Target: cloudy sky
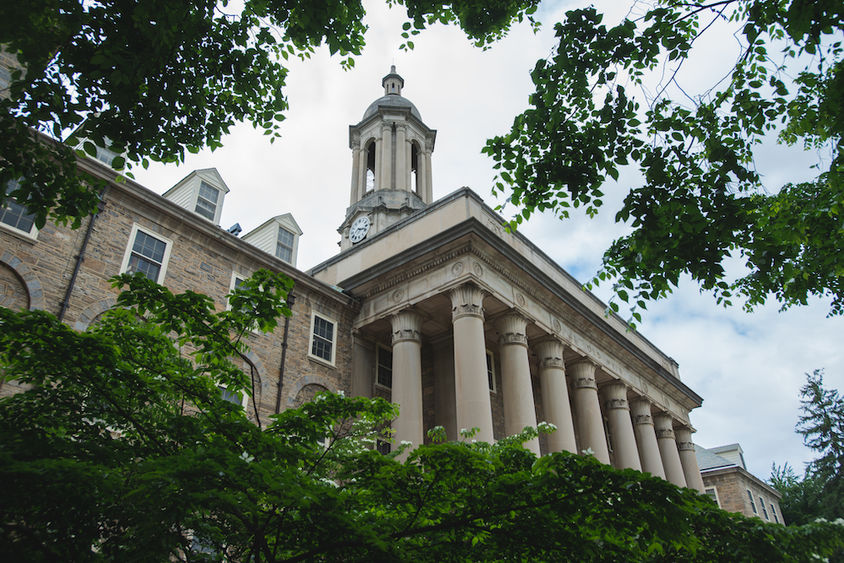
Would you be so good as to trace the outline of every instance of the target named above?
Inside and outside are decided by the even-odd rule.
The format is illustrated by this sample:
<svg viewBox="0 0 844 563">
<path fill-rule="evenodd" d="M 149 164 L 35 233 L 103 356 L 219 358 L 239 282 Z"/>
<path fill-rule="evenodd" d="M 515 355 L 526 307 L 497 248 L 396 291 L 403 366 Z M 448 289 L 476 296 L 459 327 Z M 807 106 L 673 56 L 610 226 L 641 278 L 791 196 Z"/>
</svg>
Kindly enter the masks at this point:
<svg viewBox="0 0 844 563">
<path fill-rule="evenodd" d="M 490 193 L 493 177 L 492 162 L 479 152 L 487 138 L 507 131 L 514 116 L 525 108 L 531 89 L 529 71 L 538 59 L 549 55 L 554 45 L 553 25 L 575 2 L 546 2 L 539 10 L 543 30 L 535 36 L 526 25 L 514 28 L 508 37 L 486 52 L 474 48 L 457 28 L 435 27 L 416 38 L 413 53 L 400 52 L 401 12 L 376 1 L 367 3 L 367 47 L 352 71 L 345 71 L 321 49 L 310 61 L 292 63 L 285 93 L 290 105 L 281 140 L 273 144 L 247 124 L 236 128 L 218 151 L 189 155 L 185 164 L 135 171 L 139 182 L 161 194 L 195 168 L 216 167 L 230 188 L 221 223 L 225 228 L 239 221 L 246 233 L 273 215 L 291 212 L 304 232 L 299 245 L 299 268 L 305 270 L 337 253 L 338 228 L 348 206 L 352 156 L 348 146 L 348 125 L 358 123 L 368 105 L 383 94 L 381 79 L 394 63 L 406 82 L 403 94 L 415 103 L 427 125 L 439 131 L 432 159 L 435 199 L 466 185 L 474 190 L 493 206 L 497 203 Z M 724 309 L 686 280 L 671 298 L 649 306 L 639 331 L 680 363 L 681 378 L 705 399 L 703 406 L 692 413 L 696 442 L 708 448 L 738 441 L 743 446 L 750 471 L 767 479 L 772 463 L 788 462 L 800 471 L 813 456 L 793 431 L 798 413 L 798 392 L 807 372 L 825 367 L 827 385 L 844 390 L 844 319 L 826 319 L 827 304 L 819 301 L 803 308 L 780 313 L 774 304 L 748 315 L 739 308 Z M 534 216 L 521 231 L 582 282 L 598 269 L 603 249 L 625 229 L 611 222 L 626 187 L 640 181 L 632 169 L 606 188 L 605 209 L 596 220 L 578 216 L 563 222 L 552 217 Z M 737 47 L 729 29 L 715 29 L 696 43 L 701 56 L 686 64 L 677 76 L 686 89 L 705 89 L 724 74 L 724 64 L 734 59 Z M 786 181 L 808 178 L 812 155 L 772 145 L 763 149 L 756 164 L 773 189 Z M 616 22 L 624 13 L 608 14 L 607 23 Z M 606 288 L 599 288 L 598 295 L 607 299 Z"/>
</svg>

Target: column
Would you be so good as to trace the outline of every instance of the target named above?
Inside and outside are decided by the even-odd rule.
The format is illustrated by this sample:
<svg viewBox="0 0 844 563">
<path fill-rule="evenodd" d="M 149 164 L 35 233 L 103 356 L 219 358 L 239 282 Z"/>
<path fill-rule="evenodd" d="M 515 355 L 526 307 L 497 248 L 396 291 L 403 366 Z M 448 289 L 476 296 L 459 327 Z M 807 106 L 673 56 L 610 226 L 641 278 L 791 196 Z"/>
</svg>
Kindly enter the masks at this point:
<svg viewBox="0 0 844 563">
<path fill-rule="evenodd" d="M 391 178 L 392 152 L 392 129 L 389 123 L 382 124 L 381 151 L 381 174 L 380 189 L 393 189 Z"/>
<path fill-rule="evenodd" d="M 638 397 L 631 402 L 631 413 L 639 455 L 643 471 L 658 477 L 665 479 L 665 474 L 654 428 L 650 403 L 645 397 Z"/>
<path fill-rule="evenodd" d="M 543 411 L 546 421 L 556 426 L 558 430 L 546 436 L 549 452 L 566 451 L 577 453 L 577 449 L 571 409 L 566 381 L 563 354 L 564 348 L 562 343 L 554 339 L 542 341 L 536 345 L 535 350 L 539 360 L 539 375 L 542 395 Z"/>
<path fill-rule="evenodd" d="M 527 320 L 519 314 L 509 313 L 500 319 L 498 325 L 500 336 L 500 358 L 502 377 L 502 388 L 505 424 L 505 434 L 509 436 L 519 433 L 527 426 L 536 428 L 536 418 L 529 364 L 526 331 Z M 539 439 L 534 437 L 523 446 L 540 456 Z"/>
<path fill-rule="evenodd" d="M 366 194 L 367 178 L 368 151 L 362 148 L 359 152 L 358 179 L 358 200 L 362 199 Z M 372 174 L 375 174 L 374 169 Z"/>
<path fill-rule="evenodd" d="M 391 316 L 392 334 L 392 402 L 399 404 L 399 415 L 392 425 L 396 442 L 409 441 L 415 446 L 421 445 L 424 440 L 422 401 L 421 356 L 421 319 L 417 313 L 408 309 Z"/>
<path fill-rule="evenodd" d="M 405 162 L 406 156 L 406 125 L 399 123 L 396 127 L 396 148 L 395 152 L 396 158 L 395 166 L 396 182 L 395 188 L 399 190 L 408 190 L 407 180 L 408 174 L 408 167 Z"/>
<path fill-rule="evenodd" d="M 680 460 L 687 486 L 697 490 L 702 493 L 705 492 L 698 464 L 696 458 L 695 447 L 692 438 L 691 432 L 689 428 L 681 427 L 675 431 Z"/>
<path fill-rule="evenodd" d="M 424 185 L 426 197 L 424 198 L 427 204 L 433 202 L 432 187 L 432 178 L 431 155 L 431 151 L 427 149 L 424 152 L 424 156 L 425 166 L 426 172 L 424 178 L 425 183 Z"/>
<path fill-rule="evenodd" d="M 359 172 L 360 168 L 360 154 L 361 150 L 358 146 L 353 149 L 353 159 L 351 179 L 350 202 L 350 206 L 360 199 L 359 195 L 360 191 L 359 184 L 360 180 L 360 176 Z"/>
<path fill-rule="evenodd" d="M 417 183 L 416 185 L 417 193 L 423 200 L 426 204 L 430 204 L 431 200 L 428 198 L 427 189 L 427 183 L 428 169 L 425 155 L 426 153 L 420 150 L 417 154 Z"/>
<path fill-rule="evenodd" d="M 596 459 L 606 464 L 610 463 L 609 452 L 607 446 L 596 383 L 594 375 L 596 366 L 587 359 L 576 361 L 569 369 L 574 380 L 574 403 L 577 419 L 581 450 L 591 449 Z"/>
<path fill-rule="evenodd" d="M 609 431 L 612 437 L 615 462 L 617 468 L 631 468 L 641 471 L 642 467 L 639 457 L 627 397 L 627 386 L 619 381 L 608 384 L 604 389 L 605 404 L 608 421 Z"/>
<path fill-rule="evenodd" d="M 381 172 L 382 152 L 383 142 L 381 138 L 377 139 L 376 138 L 374 171 L 375 181 L 374 190 L 384 189 L 386 185 Z"/>
<path fill-rule="evenodd" d="M 666 479 L 670 482 L 681 487 L 685 487 L 686 483 L 679 455 L 673 427 L 673 421 L 670 415 L 664 413 L 654 416 L 654 426 L 660 454 L 665 472 Z"/>
<path fill-rule="evenodd" d="M 486 353 L 483 322 L 484 312 L 482 304 L 484 293 L 481 289 L 471 284 L 465 284 L 454 289 L 450 293 L 452 303 L 454 350 L 456 418 L 458 431 L 464 429 L 479 428 L 473 439 L 493 443 L 493 426 L 486 365 Z"/>
<path fill-rule="evenodd" d="M 412 142 L 408 140 L 405 144 L 405 170 L 404 174 L 405 178 L 405 183 L 408 191 L 414 191 L 414 187 L 411 180 L 412 164 Z"/>
</svg>

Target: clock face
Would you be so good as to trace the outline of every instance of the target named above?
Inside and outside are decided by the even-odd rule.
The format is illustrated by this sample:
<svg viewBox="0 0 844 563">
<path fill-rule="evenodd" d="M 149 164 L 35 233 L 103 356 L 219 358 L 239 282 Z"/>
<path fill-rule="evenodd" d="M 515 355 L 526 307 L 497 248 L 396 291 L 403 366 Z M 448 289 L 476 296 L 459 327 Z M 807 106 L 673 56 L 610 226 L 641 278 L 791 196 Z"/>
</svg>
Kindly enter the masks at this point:
<svg viewBox="0 0 844 563">
<path fill-rule="evenodd" d="M 370 227 L 370 221 L 368 216 L 361 216 L 352 223 L 349 234 L 349 237 L 352 243 L 357 243 L 364 239 L 366 236 Z"/>
</svg>

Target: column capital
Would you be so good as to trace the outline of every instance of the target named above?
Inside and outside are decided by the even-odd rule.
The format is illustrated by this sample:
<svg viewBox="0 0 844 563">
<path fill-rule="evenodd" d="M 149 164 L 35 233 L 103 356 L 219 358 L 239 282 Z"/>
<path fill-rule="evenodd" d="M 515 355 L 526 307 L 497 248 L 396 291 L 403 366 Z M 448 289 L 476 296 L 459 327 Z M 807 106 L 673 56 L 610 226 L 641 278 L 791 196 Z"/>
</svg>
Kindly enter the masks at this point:
<svg viewBox="0 0 844 563">
<path fill-rule="evenodd" d="M 392 344 L 404 341 L 408 341 L 421 342 L 421 316 L 415 311 L 411 309 L 405 309 L 392 315 L 390 318 L 392 329 Z"/>
<path fill-rule="evenodd" d="M 673 427 L 673 419 L 669 414 L 661 413 L 654 416 L 654 423 L 656 435 L 658 439 L 668 439 L 675 440 L 675 433 Z"/>
<path fill-rule="evenodd" d="M 631 401 L 630 405 L 631 409 L 631 414 L 634 424 L 640 424 L 653 425 L 653 419 L 651 411 L 651 403 L 644 397 L 637 397 Z"/>
<path fill-rule="evenodd" d="M 564 347 L 563 343 L 555 338 L 546 338 L 534 344 L 534 350 L 539 360 L 541 368 L 559 368 L 565 370 L 565 365 L 563 356 L 564 352 Z"/>
<path fill-rule="evenodd" d="M 597 390 L 597 385 L 595 379 L 596 364 L 587 358 L 582 358 L 570 364 L 569 369 L 573 379 L 575 388 L 591 388 Z"/>
<path fill-rule="evenodd" d="M 679 451 L 694 451 L 695 449 L 694 442 L 692 441 L 691 430 L 685 427 L 680 427 L 675 430 L 675 434 Z"/>
<path fill-rule="evenodd" d="M 527 348 L 527 338 L 526 333 L 527 319 L 516 312 L 510 312 L 499 318 L 497 324 L 500 334 L 499 341 L 501 345 L 520 345 Z"/>
<path fill-rule="evenodd" d="M 473 284 L 467 283 L 450 290 L 449 295 L 452 302 L 452 319 L 456 320 L 465 316 L 476 317 L 482 319 L 484 318 L 483 300 L 486 292 Z"/>
<path fill-rule="evenodd" d="M 620 381 L 616 380 L 602 386 L 602 391 L 606 400 L 605 405 L 607 409 L 624 409 L 629 410 L 629 404 L 627 398 L 627 385 Z"/>
</svg>

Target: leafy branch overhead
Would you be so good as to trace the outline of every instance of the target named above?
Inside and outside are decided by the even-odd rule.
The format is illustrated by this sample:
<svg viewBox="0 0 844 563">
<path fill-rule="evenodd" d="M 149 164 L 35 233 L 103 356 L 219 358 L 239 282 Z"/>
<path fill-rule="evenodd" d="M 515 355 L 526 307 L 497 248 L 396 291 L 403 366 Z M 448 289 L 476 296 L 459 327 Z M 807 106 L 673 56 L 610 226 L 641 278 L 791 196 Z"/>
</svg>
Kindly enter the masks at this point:
<svg viewBox="0 0 844 563">
<path fill-rule="evenodd" d="M 560 44 L 547 60 L 539 60 L 531 74 L 535 87 L 528 110 L 516 117 L 509 133 L 489 140 L 483 151 L 495 159 L 498 176 L 495 190 L 517 207 L 514 227 L 535 213 L 548 210 L 565 219 L 578 206 L 594 217 L 602 206 L 606 181 L 618 179 L 622 167 L 637 165 L 643 177 L 642 185 L 630 187 L 615 220 L 629 226 L 630 233 L 615 240 L 604 255 L 602 267 L 592 283 L 610 280 L 619 299 L 630 304 L 635 319 L 648 300 L 666 296 L 685 273 L 727 306 L 737 294 L 751 310 L 772 297 L 784 308 L 806 304 L 812 295 L 830 299 L 830 315 L 844 314 L 844 195 L 842 141 L 844 126 L 844 64 L 841 57 L 842 5 L 838 2 L 728 0 L 702 4 L 663 0 L 641 16 L 608 28 L 595 8 L 570 11 L 555 28 Z M 739 29 L 743 47 L 724 79 L 693 98 L 677 80 L 678 71 L 695 56 L 694 42 L 714 25 L 728 21 Z M 782 143 L 802 145 L 821 154 L 814 180 L 777 186 L 766 185 L 754 159 L 761 140 L 777 133 Z M 743 257 L 746 273 L 734 280 L 725 264 L 731 256 Z M 656 71 L 666 74 L 657 92 L 649 91 Z"/>
<path fill-rule="evenodd" d="M 79 224 L 81 218 L 95 210 L 99 188 L 96 179 L 77 170 L 73 150 L 95 157 L 99 147 L 112 150 L 112 166 L 118 170 L 135 163 L 183 161 L 186 152 L 218 148 L 233 125 L 246 120 L 275 140 L 288 107 L 284 92 L 288 57 L 308 58 L 322 43 L 349 69 L 362 50 L 367 26 L 362 22 L 365 12 L 360 0 L 333 0 L 317 3 L 306 0 L 247 0 L 243 2 L 144 0 L 128 3 L 114 1 L 42 0 L 12 3 L 5 7 L 0 26 L 0 47 L 17 61 L 10 88 L 0 93 L 0 184 L 20 180 L 11 195 L 36 215 L 36 226 L 41 228 L 49 216 Z M 405 6 L 416 32 L 433 22 L 458 23 L 477 44 L 486 44 L 503 35 L 511 24 L 533 10 L 538 1 L 501 3 L 497 8 L 476 0 L 446 3 L 414 0 L 387 2 Z M 8 195 L 0 189 L 0 202 Z"/>
</svg>

